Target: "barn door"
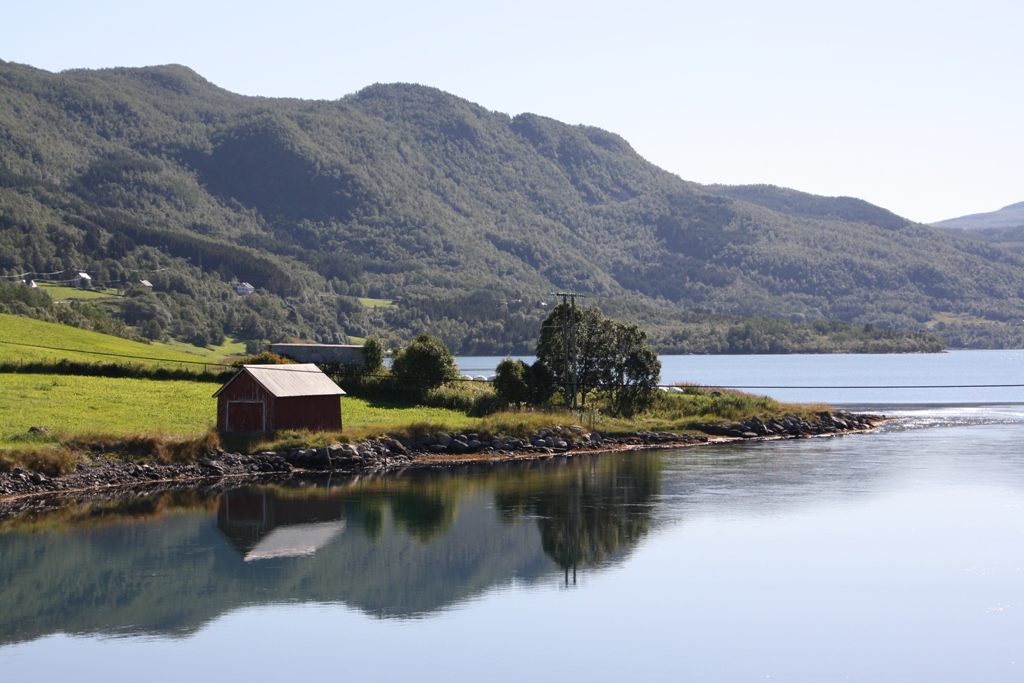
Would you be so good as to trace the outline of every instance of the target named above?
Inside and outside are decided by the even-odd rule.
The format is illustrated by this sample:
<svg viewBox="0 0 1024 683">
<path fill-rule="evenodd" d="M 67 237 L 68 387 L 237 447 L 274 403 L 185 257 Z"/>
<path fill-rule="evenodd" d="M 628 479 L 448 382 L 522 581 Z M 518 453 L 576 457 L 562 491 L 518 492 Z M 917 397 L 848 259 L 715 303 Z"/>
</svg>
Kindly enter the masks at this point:
<svg viewBox="0 0 1024 683">
<path fill-rule="evenodd" d="M 265 413 L 265 403 L 260 401 L 228 401 L 227 406 L 226 432 L 266 432 Z"/>
</svg>

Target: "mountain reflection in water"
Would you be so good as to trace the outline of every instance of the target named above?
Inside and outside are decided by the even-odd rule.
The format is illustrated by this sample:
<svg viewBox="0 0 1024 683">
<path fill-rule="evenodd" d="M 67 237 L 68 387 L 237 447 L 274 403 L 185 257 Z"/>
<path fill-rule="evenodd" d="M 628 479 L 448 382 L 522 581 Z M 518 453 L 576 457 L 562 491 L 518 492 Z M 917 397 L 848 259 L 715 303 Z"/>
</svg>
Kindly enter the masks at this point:
<svg viewBox="0 0 1024 683">
<path fill-rule="evenodd" d="M 226 612 L 248 605 L 291 602 L 341 603 L 377 616 L 413 617 L 431 613 L 510 582 L 529 583 L 564 571 L 564 580 L 573 582 L 578 568 L 596 570 L 630 552 L 649 529 L 660 484 L 660 460 L 656 454 L 635 453 L 628 456 L 547 461 L 478 472 L 440 473 L 345 482 L 328 486 L 277 485 L 248 487 L 221 492 L 177 491 L 118 500 L 67 504 L 46 514 L 28 513 L 0 520 L 0 644 L 30 640 L 54 633 L 186 635 Z"/>
</svg>

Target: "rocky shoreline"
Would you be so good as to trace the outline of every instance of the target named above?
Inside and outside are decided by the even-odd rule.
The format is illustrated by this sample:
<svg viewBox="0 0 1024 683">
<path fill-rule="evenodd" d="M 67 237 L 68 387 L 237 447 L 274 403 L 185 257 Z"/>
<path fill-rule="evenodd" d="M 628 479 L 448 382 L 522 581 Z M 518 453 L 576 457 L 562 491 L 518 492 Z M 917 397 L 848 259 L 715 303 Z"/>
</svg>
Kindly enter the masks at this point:
<svg viewBox="0 0 1024 683">
<path fill-rule="evenodd" d="M 87 466 L 80 464 L 73 473 L 55 478 L 17 468 L 0 474 L 0 503 L 41 496 L 134 487 L 150 489 L 200 485 L 226 479 L 238 483 L 287 479 L 293 477 L 335 475 L 375 475 L 410 469 L 436 468 L 582 455 L 628 450 L 687 447 L 710 443 L 823 436 L 870 430 L 886 418 L 880 416 L 841 412 L 819 413 L 815 419 L 789 417 L 764 421 L 756 417 L 739 423 L 701 425 L 701 430 L 709 436 L 682 435 L 670 433 L 639 432 L 628 435 L 604 436 L 577 426 L 545 428 L 525 439 L 513 437 L 482 438 L 477 434 L 435 434 L 416 439 L 378 438 L 355 444 L 334 444 L 327 447 L 247 454 L 216 451 L 192 464 L 138 463 L 106 458 Z"/>
</svg>

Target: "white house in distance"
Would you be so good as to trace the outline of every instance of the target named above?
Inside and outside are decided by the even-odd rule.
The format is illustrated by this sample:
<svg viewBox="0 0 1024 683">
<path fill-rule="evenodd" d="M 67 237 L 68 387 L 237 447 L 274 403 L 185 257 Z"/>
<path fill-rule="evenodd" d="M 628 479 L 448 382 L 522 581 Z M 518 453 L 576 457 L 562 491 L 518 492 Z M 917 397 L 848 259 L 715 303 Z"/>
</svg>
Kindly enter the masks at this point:
<svg viewBox="0 0 1024 683">
<path fill-rule="evenodd" d="M 153 289 L 153 287 L 152 283 L 145 279 L 139 280 L 139 284 L 144 287 L 151 290 Z"/>
<path fill-rule="evenodd" d="M 74 286 L 82 288 L 88 288 L 92 285 L 92 280 L 91 276 L 84 272 L 78 272 L 74 278 L 73 281 Z"/>
<path fill-rule="evenodd" d="M 247 282 L 243 282 L 236 286 L 236 291 L 238 295 L 243 296 L 254 293 L 256 288 Z"/>
</svg>

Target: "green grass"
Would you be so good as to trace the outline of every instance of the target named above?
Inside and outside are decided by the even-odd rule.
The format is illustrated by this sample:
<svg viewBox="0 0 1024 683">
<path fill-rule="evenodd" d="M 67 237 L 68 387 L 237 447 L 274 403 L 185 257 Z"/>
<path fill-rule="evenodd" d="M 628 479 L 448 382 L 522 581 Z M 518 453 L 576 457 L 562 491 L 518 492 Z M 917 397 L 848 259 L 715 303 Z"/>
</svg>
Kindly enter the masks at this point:
<svg viewBox="0 0 1024 683">
<path fill-rule="evenodd" d="M 133 458 L 158 458 L 163 461 L 192 460 L 216 446 L 216 400 L 211 396 L 217 386 L 206 382 L 31 374 L 0 374 L 0 470 L 17 465 L 50 473 L 71 471 L 80 457 L 102 452 Z M 251 452 L 329 443 L 341 440 L 355 441 L 386 434 L 409 436 L 457 431 L 525 437 L 543 427 L 579 425 L 606 435 L 631 433 L 641 430 L 682 432 L 696 430 L 701 423 L 732 422 L 757 415 L 763 418 L 810 414 L 828 407 L 779 403 L 770 398 L 700 387 L 686 387 L 686 394 L 657 394 L 651 410 L 630 420 L 603 415 L 597 400 L 585 412 L 574 414 L 559 409 L 508 411 L 482 418 L 471 418 L 462 411 L 439 407 L 405 406 L 347 396 L 342 398 L 344 433 L 286 431 L 260 438 L 225 437 L 224 447 Z M 443 390 L 452 393 L 480 394 L 484 387 L 459 385 Z M 32 426 L 45 427 L 49 434 L 29 434 Z"/>
<path fill-rule="evenodd" d="M 122 435 L 145 433 L 154 433 L 172 436 L 195 436 L 208 430 L 216 421 L 216 401 L 210 397 L 217 386 L 207 383 L 180 381 L 159 381 L 115 378 L 47 375 L 0 374 L 0 447 L 22 446 L 34 441 L 27 436 L 30 426 L 44 426 L 59 440 L 87 434 Z"/>
<path fill-rule="evenodd" d="M 349 339 L 350 344 L 365 345 L 367 338 L 363 337 L 356 337 L 351 335 L 347 335 Z"/>
<path fill-rule="evenodd" d="M 699 424 L 741 421 L 756 416 L 766 419 L 794 415 L 809 417 L 815 413 L 829 409 L 828 405 L 783 403 L 767 396 L 760 396 L 743 392 L 724 390 L 691 385 L 682 387 L 686 393 L 681 394 L 660 392 L 655 395 L 652 407 L 647 413 L 636 418 L 637 428 L 658 431 L 678 429 L 695 429 Z"/>
<path fill-rule="evenodd" d="M 84 300 L 107 299 L 118 296 L 117 290 L 111 289 L 83 289 L 72 287 L 39 282 L 38 285 L 40 289 L 47 292 L 54 301 L 75 299 Z"/>
<path fill-rule="evenodd" d="M 0 447 L 10 447 L 32 441 L 27 435 L 31 426 L 47 427 L 58 441 L 89 434 L 116 436 L 153 433 L 177 437 L 195 437 L 215 426 L 217 402 L 211 396 L 217 385 L 200 382 L 50 375 L 10 374 L 0 376 Z M 696 388 L 693 394 L 659 395 L 652 410 L 631 420 L 610 417 L 598 411 L 573 414 L 563 411 L 510 411 L 478 420 L 456 410 L 438 407 L 392 405 L 348 396 L 342 397 L 343 423 L 350 438 L 421 430 L 424 425 L 446 430 L 466 430 L 524 435 L 525 431 L 555 424 L 580 424 L 602 432 L 627 433 L 642 429 L 656 431 L 689 431 L 703 423 L 735 421 L 756 415 L 767 417 L 811 413 L 828 407 L 779 403 L 769 398 L 729 392 L 714 393 Z"/>
<path fill-rule="evenodd" d="M 231 356 L 245 356 L 246 347 L 245 342 L 237 339 L 229 339 L 223 344 L 218 346 L 204 347 L 197 347 L 188 343 L 176 340 L 168 342 L 154 343 L 154 347 L 159 347 L 197 356 L 212 361 L 221 362 Z"/>
<path fill-rule="evenodd" d="M 358 299 L 363 306 L 367 308 L 372 308 L 377 307 L 386 308 L 396 306 L 390 299 L 380 299 L 360 297 Z"/>
<path fill-rule="evenodd" d="M 343 422 L 346 431 L 361 432 L 374 432 L 382 434 L 401 425 L 422 424 L 450 424 L 452 429 L 460 429 L 466 427 L 476 421 L 461 412 L 444 408 L 437 408 L 421 406 L 408 407 L 404 406 L 390 406 L 375 404 L 359 398 L 346 396 L 342 398 Z"/>
<path fill-rule="evenodd" d="M 123 436 L 146 434 L 194 438 L 208 431 L 216 423 L 216 400 L 211 397 L 217 386 L 199 382 L 48 375 L 10 374 L 0 376 L 0 449 L 48 442 L 52 443 L 90 435 Z M 382 434 L 401 425 L 421 423 L 444 424 L 456 429 L 469 425 L 472 419 L 456 411 L 439 408 L 376 405 L 362 399 L 346 396 L 341 399 L 345 431 L 357 434 Z M 28 436 L 28 429 L 33 426 L 45 426 L 53 435 L 53 439 Z"/>
<path fill-rule="evenodd" d="M 182 361 L 197 362 L 218 360 L 227 354 L 219 353 L 222 348 L 236 349 L 238 341 L 214 350 L 206 350 L 209 355 L 205 357 L 193 352 L 185 352 L 184 348 L 204 351 L 186 344 L 145 344 L 78 328 L 0 313 L 0 361 L 33 361 L 65 359 L 88 362 L 102 362 L 131 361 L 131 358 L 119 358 L 113 355 L 97 355 L 97 353 L 139 357 L 158 360 L 137 361 L 146 364 L 158 364 L 162 361 Z M 43 346 L 74 350 L 68 351 L 36 348 L 32 346 Z"/>
</svg>

